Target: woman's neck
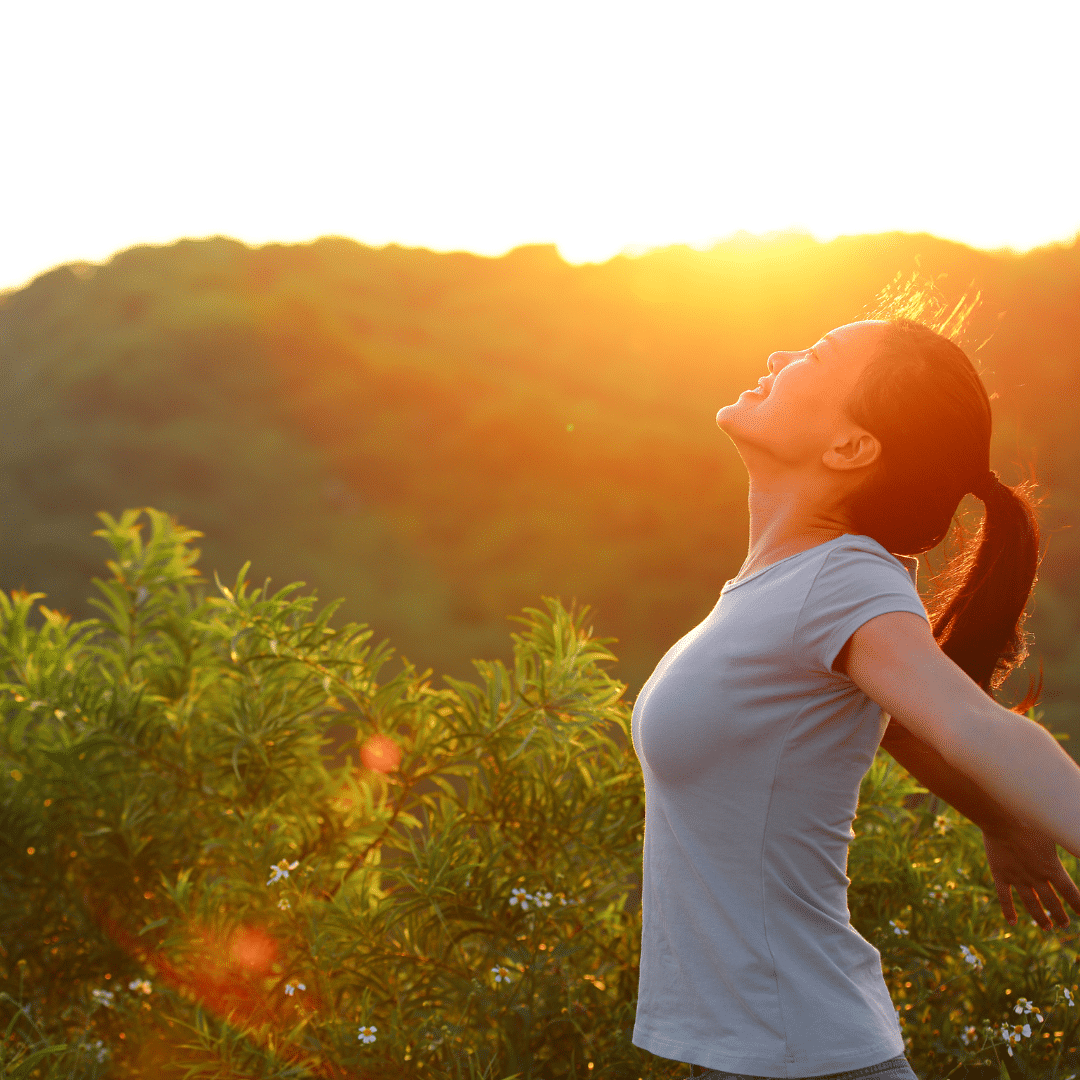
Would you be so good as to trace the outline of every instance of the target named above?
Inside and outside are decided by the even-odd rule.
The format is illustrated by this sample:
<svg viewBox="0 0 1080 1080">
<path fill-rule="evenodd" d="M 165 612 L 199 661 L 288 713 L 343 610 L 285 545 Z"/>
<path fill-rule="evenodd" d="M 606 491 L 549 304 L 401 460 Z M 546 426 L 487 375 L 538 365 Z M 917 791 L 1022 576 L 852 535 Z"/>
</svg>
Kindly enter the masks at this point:
<svg viewBox="0 0 1080 1080">
<path fill-rule="evenodd" d="M 827 542 L 851 531 L 849 523 L 831 509 L 815 505 L 803 493 L 765 489 L 751 482 L 748 501 L 749 511 L 749 539 L 747 556 L 735 580 L 740 580 L 782 559 Z"/>
</svg>

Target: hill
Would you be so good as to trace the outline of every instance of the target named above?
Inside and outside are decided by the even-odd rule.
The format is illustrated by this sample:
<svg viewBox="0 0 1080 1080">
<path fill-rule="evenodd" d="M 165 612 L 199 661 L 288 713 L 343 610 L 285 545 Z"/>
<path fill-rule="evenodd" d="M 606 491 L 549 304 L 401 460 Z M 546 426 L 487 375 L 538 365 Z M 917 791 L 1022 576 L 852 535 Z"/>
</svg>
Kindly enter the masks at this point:
<svg viewBox="0 0 1080 1080">
<path fill-rule="evenodd" d="M 715 426 L 715 412 L 763 374 L 769 352 L 808 344 L 832 327 L 860 316 L 893 277 L 920 269 L 950 301 L 977 290 L 982 297 L 966 343 L 995 400 L 994 467 L 1014 483 L 1031 461 L 1048 494 L 1044 509 L 1046 552 L 1029 626 L 1046 670 L 1045 713 L 1053 727 L 1080 733 L 1080 546 L 1071 527 L 1080 509 L 1076 409 L 1080 396 L 1080 241 L 1023 254 L 981 252 L 923 234 L 844 237 L 823 245 L 797 233 L 762 238 L 739 236 L 706 252 L 676 247 L 596 265 L 569 266 L 552 247 L 523 247 L 497 259 L 392 246 L 375 249 L 341 238 L 255 248 L 224 238 L 124 250 L 103 265 L 68 264 L 0 298 L 3 542 L 0 588 L 46 591 L 50 605 L 87 618 L 89 585 L 104 556 L 94 511 L 153 505 L 203 533 L 201 570 L 230 580 L 248 558 L 257 583 L 304 581 L 325 600 L 346 597 L 333 623 L 362 620 L 418 665 L 451 675 L 471 676 L 470 657 L 510 657 L 507 616 L 547 594 L 592 605 L 595 631 L 618 638 L 616 674 L 634 696 L 664 650 L 705 615 L 746 554 L 745 474 L 734 450 Z"/>
</svg>

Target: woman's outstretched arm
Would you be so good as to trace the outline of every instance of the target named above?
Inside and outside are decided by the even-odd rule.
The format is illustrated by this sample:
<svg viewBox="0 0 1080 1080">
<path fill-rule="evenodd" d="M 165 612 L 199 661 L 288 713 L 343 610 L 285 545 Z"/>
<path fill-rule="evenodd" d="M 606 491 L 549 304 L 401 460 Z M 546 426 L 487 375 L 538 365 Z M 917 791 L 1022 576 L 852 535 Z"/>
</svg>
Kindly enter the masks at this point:
<svg viewBox="0 0 1080 1080">
<path fill-rule="evenodd" d="M 931 792 L 987 833 L 1001 831 L 1012 819 L 1008 811 L 975 782 L 944 759 L 939 752 L 892 719 L 880 745 L 910 774 Z"/>
<path fill-rule="evenodd" d="M 881 745 L 896 761 L 927 788 L 982 829 L 984 846 L 1003 915 L 1010 924 L 1016 925 L 1017 916 L 1013 901 L 1013 889 L 1034 921 L 1045 930 L 1071 925 L 1063 901 L 1080 915 L 1080 890 L 1060 860 L 1054 840 L 1041 830 L 1013 817 L 973 781 L 948 763 L 938 752 L 891 719 Z"/>
<path fill-rule="evenodd" d="M 926 621 L 910 612 L 894 612 L 871 619 L 851 636 L 845 668 L 849 677 L 873 700 L 917 738 L 929 745 L 948 763 L 982 789 L 1013 817 L 1042 831 L 1076 857 L 1080 857 L 1080 769 L 1045 728 L 999 705 L 939 649 Z"/>
</svg>

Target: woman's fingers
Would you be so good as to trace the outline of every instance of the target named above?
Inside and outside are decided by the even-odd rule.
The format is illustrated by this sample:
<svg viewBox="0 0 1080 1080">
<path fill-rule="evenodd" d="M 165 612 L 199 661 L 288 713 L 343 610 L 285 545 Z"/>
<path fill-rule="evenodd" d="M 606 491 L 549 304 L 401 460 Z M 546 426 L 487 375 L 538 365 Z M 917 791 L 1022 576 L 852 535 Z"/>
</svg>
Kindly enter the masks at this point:
<svg viewBox="0 0 1080 1080">
<path fill-rule="evenodd" d="M 1054 875 L 1050 880 L 1061 896 L 1078 915 L 1080 915 L 1080 890 L 1059 860 L 1059 865 Z"/>
<path fill-rule="evenodd" d="M 1070 920 L 1052 886 L 1048 882 L 1040 888 L 1032 886 L 1017 886 L 1023 905 L 1039 926 L 1046 930 L 1052 929 L 1054 924 L 1061 928 L 1070 925 Z M 1013 918 L 1008 921 L 1014 922 Z"/>
</svg>

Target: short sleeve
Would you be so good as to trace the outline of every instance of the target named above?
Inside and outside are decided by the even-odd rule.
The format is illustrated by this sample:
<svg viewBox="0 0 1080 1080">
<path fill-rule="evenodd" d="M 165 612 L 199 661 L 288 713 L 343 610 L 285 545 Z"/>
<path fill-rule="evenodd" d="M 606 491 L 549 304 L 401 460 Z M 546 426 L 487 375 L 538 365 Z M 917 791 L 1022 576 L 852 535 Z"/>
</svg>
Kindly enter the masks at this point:
<svg viewBox="0 0 1080 1080">
<path fill-rule="evenodd" d="M 878 552 L 864 548 L 837 547 L 827 555 L 810 588 L 797 621 L 793 642 L 798 655 L 807 668 L 834 676 L 832 665 L 844 644 L 857 629 L 878 615 L 900 611 L 910 612 L 926 619 L 926 611 L 907 569 L 883 548 Z"/>
</svg>

